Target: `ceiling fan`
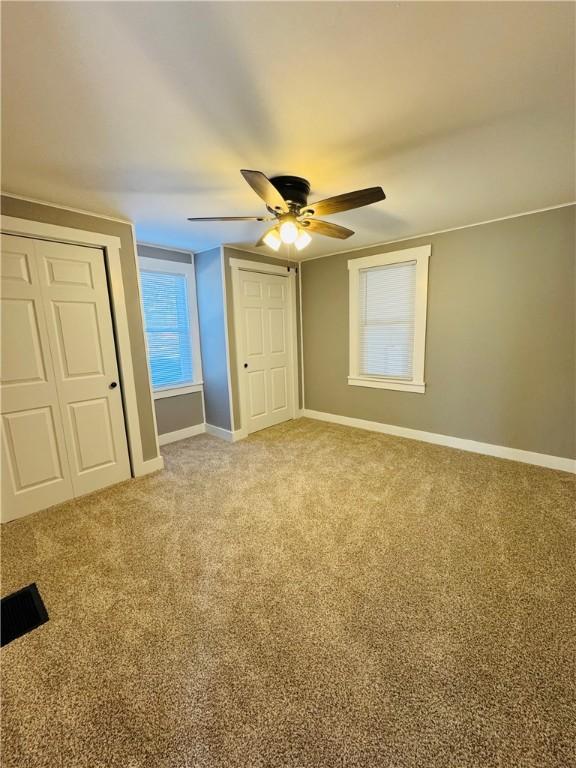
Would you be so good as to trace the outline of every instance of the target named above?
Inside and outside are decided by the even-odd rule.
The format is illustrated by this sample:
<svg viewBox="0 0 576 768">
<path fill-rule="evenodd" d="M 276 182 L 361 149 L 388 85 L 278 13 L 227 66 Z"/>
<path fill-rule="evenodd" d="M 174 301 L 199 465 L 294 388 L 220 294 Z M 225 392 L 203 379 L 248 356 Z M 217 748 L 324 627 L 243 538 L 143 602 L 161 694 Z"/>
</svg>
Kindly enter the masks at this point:
<svg viewBox="0 0 576 768">
<path fill-rule="evenodd" d="M 274 225 L 257 241 L 256 246 L 267 245 L 277 252 L 282 243 L 293 244 L 300 251 L 311 242 L 310 232 L 339 239 L 346 239 L 355 233 L 351 229 L 315 218 L 365 206 L 385 199 L 385 195 L 381 187 L 373 187 L 342 194 L 309 204 L 310 183 L 305 179 L 295 176 L 279 176 L 268 178 L 263 172 L 252 170 L 240 170 L 243 177 L 264 202 L 270 215 L 260 216 L 246 216 L 189 218 L 190 221 L 275 221 Z"/>
</svg>

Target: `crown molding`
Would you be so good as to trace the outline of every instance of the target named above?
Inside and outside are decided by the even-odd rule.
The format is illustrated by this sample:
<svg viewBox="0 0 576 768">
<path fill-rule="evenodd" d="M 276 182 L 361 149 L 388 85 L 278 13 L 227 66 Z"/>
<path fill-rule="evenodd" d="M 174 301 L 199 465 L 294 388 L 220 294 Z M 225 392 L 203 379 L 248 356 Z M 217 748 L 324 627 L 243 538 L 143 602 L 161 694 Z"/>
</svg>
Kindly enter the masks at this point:
<svg viewBox="0 0 576 768">
<path fill-rule="evenodd" d="M 410 241 L 421 238 L 485 225 L 502 221 L 572 206 L 576 205 L 576 201 L 569 202 L 547 207 L 509 215 L 505 216 L 464 225 L 421 233 L 402 238 L 382 241 L 345 250 L 332 252 L 316 256 L 304 257 L 299 260 L 301 262 L 325 258 L 338 255 L 351 253 L 393 244 Z"/>
<path fill-rule="evenodd" d="M 190 249 L 186 250 L 181 248 L 174 247 L 138 240 L 136 244 L 139 246 L 143 246 L 176 253 L 180 253 L 186 255 L 193 256 L 197 252 Z"/>
</svg>

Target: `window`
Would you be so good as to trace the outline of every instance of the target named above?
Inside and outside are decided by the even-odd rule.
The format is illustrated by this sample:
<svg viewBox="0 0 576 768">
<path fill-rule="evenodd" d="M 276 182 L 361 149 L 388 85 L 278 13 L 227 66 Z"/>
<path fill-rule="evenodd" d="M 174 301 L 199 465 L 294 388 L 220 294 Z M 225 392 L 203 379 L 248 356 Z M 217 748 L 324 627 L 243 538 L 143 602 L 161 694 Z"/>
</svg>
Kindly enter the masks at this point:
<svg viewBox="0 0 576 768">
<path fill-rule="evenodd" d="M 201 370 L 194 274 L 194 265 L 160 259 L 140 258 L 140 274 L 144 319 L 151 380 L 155 398 L 179 394 L 196 390 L 201 382 Z"/>
<path fill-rule="evenodd" d="M 348 260 L 350 300 L 350 372 L 348 383 L 353 385 L 419 392 L 425 392 L 424 364 L 427 298 L 428 264 L 431 249 L 429 245 L 375 256 Z"/>
</svg>

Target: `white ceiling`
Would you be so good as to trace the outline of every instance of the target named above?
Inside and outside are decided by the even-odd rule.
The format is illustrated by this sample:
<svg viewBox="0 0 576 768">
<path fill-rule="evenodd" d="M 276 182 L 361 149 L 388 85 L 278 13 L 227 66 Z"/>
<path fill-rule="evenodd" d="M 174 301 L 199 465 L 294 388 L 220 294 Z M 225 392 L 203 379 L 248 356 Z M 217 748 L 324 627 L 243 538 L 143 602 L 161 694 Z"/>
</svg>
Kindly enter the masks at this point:
<svg viewBox="0 0 576 768">
<path fill-rule="evenodd" d="M 208 2 L 10 3 L 2 3 L 3 30 L 3 190 L 133 220 L 140 240 L 201 251 L 223 242 L 253 245 L 266 224 L 190 224 L 186 216 L 259 215 L 265 208 L 238 173 L 241 167 L 306 176 L 312 184 L 312 200 L 368 186 L 382 185 L 388 199 L 371 207 L 330 217 L 357 232 L 345 242 L 316 236 L 304 255 L 308 257 L 574 201 L 574 68 L 574 3 L 360 3 Z"/>
</svg>

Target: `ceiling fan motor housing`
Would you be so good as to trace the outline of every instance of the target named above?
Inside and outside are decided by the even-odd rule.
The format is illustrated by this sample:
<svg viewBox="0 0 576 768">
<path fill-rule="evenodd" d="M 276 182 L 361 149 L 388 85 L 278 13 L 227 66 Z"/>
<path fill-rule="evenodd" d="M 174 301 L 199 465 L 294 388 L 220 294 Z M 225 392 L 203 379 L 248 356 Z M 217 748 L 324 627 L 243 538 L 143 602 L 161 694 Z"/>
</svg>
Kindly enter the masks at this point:
<svg viewBox="0 0 576 768">
<path fill-rule="evenodd" d="M 300 208 L 307 205 L 308 199 L 310 192 L 310 184 L 306 179 L 295 176 L 279 176 L 268 179 L 291 207 Z M 274 209 L 267 207 L 273 213 L 277 213 Z"/>
</svg>

